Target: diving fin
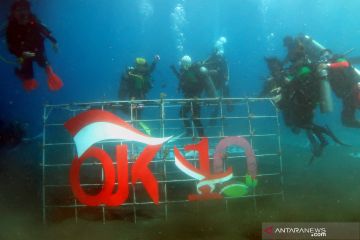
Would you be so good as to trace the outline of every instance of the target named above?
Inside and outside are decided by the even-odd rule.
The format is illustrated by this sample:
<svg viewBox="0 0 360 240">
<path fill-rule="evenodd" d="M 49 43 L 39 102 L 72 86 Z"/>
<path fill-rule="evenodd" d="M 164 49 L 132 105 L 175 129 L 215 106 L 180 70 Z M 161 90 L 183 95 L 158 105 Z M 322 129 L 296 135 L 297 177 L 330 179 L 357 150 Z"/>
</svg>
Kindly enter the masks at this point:
<svg viewBox="0 0 360 240">
<path fill-rule="evenodd" d="M 26 91 L 30 92 L 28 91 L 32 91 L 35 90 L 38 86 L 38 82 L 34 79 L 24 79 L 22 80 L 23 86 L 23 87 Z"/>
<path fill-rule="evenodd" d="M 147 135 L 151 136 L 151 130 L 145 123 L 141 122 L 139 122 L 139 124 L 144 131 Z"/>
<path fill-rule="evenodd" d="M 345 146 L 351 146 L 351 145 L 343 143 L 343 142 L 338 139 L 327 125 L 325 125 L 325 130 L 327 130 L 323 132 L 330 137 L 332 139 L 334 139 L 332 140 L 340 145 Z"/>
<path fill-rule="evenodd" d="M 50 66 L 47 66 L 46 69 L 46 71 L 48 79 L 48 86 L 51 91 L 56 91 L 60 90 L 63 86 L 63 83 L 61 79 L 55 74 Z"/>
</svg>

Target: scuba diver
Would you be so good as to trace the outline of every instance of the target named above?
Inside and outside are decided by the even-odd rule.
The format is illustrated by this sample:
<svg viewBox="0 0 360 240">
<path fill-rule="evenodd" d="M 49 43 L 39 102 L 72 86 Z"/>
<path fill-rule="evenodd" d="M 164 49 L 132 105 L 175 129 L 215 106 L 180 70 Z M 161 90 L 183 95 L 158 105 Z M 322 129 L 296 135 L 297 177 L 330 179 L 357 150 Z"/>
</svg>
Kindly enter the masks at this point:
<svg viewBox="0 0 360 240">
<path fill-rule="evenodd" d="M 10 149 L 15 147 L 20 144 L 25 136 L 25 131 L 24 127 L 20 124 L 16 122 L 6 122 L 2 120 L 0 120 L 0 149 Z"/>
<path fill-rule="evenodd" d="M 178 79 L 179 80 L 178 91 L 181 91 L 185 99 L 191 99 L 190 101 L 186 101 L 181 107 L 180 112 L 180 117 L 183 119 L 187 137 L 188 136 L 193 136 L 191 125 L 192 121 L 196 129 L 198 136 L 201 137 L 205 136 L 204 129 L 201 120 L 200 121 L 201 106 L 197 99 L 201 97 L 204 91 L 206 91 L 208 96 L 214 97 L 216 93 L 209 74 L 208 70 L 200 63 L 192 63 L 191 57 L 187 55 L 182 57 L 180 64 L 180 71 L 177 70 L 174 65 L 170 66 L 171 69 Z M 191 122 L 188 118 L 191 113 Z"/>
<path fill-rule="evenodd" d="M 283 45 L 287 50 L 287 54 L 285 58 L 282 63 L 285 66 L 289 64 L 292 65 L 300 58 L 301 58 L 303 51 L 303 47 L 298 38 L 294 38 L 290 36 L 287 36 L 283 38 Z"/>
<path fill-rule="evenodd" d="M 23 86 L 26 91 L 31 91 L 37 88 L 38 84 L 34 77 L 33 62 L 36 62 L 40 67 L 44 68 L 47 75 L 47 79 L 49 90 L 56 91 L 61 89 L 63 85 L 62 81 L 53 71 L 46 57 L 44 44 L 45 38 L 50 40 L 54 49 L 57 50 L 57 40 L 52 36 L 50 31 L 43 25 L 31 11 L 30 4 L 27 0 L 17 0 L 12 6 L 10 15 L 8 19 L 8 24 L 6 28 L 6 39 L 9 51 L 18 58 L 18 62 L 20 63 L 20 67 L 15 69 L 15 73 L 22 81 Z"/>
<path fill-rule="evenodd" d="M 217 96 L 222 97 L 229 97 L 229 71 L 227 62 L 224 56 L 224 45 L 227 41 L 225 37 L 221 37 L 220 39 L 216 41 L 213 52 L 212 53 L 202 64 L 203 66 L 207 68 L 217 92 Z"/>
<path fill-rule="evenodd" d="M 123 73 L 121 78 L 119 92 L 119 96 L 120 100 L 142 100 L 146 99 L 146 95 L 152 87 L 152 81 L 151 74 L 155 69 L 157 64 L 160 59 L 160 55 L 155 55 L 153 61 L 151 65 L 148 64 L 145 58 L 139 57 L 135 59 L 135 63 L 133 67 L 128 67 L 124 73 Z M 141 114 L 142 112 L 141 105 L 136 106 L 135 116 L 134 114 L 135 119 L 141 119 Z M 130 109 L 125 106 L 122 109 L 123 113 L 130 114 Z"/>
<path fill-rule="evenodd" d="M 224 56 L 224 46 L 227 41 L 225 37 L 221 37 L 215 42 L 214 49 L 211 55 L 204 61 L 201 64 L 208 69 L 208 72 L 210 76 L 214 86 L 216 90 L 216 97 L 225 98 L 230 98 L 229 81 L 229 70 L 227 62 Z M 211 123 L 217 115 L 218 116 L 220 110 L 220 106 L 218 104 L 211 115 L 212 119 L 209 119 Z M 230 112 L 233 110 L 233 106 L 230 101 L 226 106 L 228 111 Z"/>
<path fill-rule="evenodd" d="M 268 58 L 266 60 L 271 73 L 277 72 L 278 79 L 272 78 L 274 89 L 266 91 L 274 95 L 276 104 L 282 111 L 285 124 L 291 129 L 293 133 L 298 134 L 301 129 L 305 131 L 308 139 L 311 145 L 312 157 L 309 163 L 311 163 L 315 157 L 321 156 L 324 148 L 328 143 L 326 136 L 330 137 L 335 142 L 339 144 L 344 145 L 332 132 L 327 126 L 323 127 L 318 125 L 313 122 L 315 109 L 321 100 L 321 95 L 320 91 L 321 85 L 321 81 L 325 76 L 319 73 L 323 73 L 323 68 L 317 64 L 313 64 L 307 57 L 303 48 L 300 45 L 294 58 L 291 59 L 292 64 L 287 71 L 279 68 L 283 65 L 278 59 Z"/>
<path fill-rule="evenodd" d="M 300 34 L 297 38 L 300 43 L 304 46 L 307 55 L 313 62 L 317 62 L 322 69 L 320 70 L 327 75 L 327 80 L 321 82 L 322 84 L 321 93 L 326 96 L 324 99 L 329 102 L 326 98 L 331 98 L 331 89 L 333 90 L 336 96 L 342 99 L 343 107 L 341 115 L 341 121 L 344 126 L 352 128 L 360 128 L 360 121 L 355 119 L 356 110 L 360 105 L 360 84 L 359 86 L 360 78 L 360 72 L 352 66 L 345 56 L 348 52 L 344 54 L 333 54 L 331 50 L 327 49 L 308 35 Z M 325 91 L 324 89 L 330 89 Z"/>
<path fill-rule="evenodd" d="M 325 49 L 322 53 L 320 58 L 320 62 L 322 62 L 324 67 L 328 72 L 328 78 L 331 88 L 334 92 L 337 97 L 341 99 L 343 106 L 341 116 L 341 121 L 344 126 L 352 128 L 360 128 L 360 121 L 355 118 L 356 113 L 356 109 L 360 107 L 360 76 L 353 67 L 350 63 L 345 57 L 341 55 L 333 54 L 330 49 Z"/>
</svg>

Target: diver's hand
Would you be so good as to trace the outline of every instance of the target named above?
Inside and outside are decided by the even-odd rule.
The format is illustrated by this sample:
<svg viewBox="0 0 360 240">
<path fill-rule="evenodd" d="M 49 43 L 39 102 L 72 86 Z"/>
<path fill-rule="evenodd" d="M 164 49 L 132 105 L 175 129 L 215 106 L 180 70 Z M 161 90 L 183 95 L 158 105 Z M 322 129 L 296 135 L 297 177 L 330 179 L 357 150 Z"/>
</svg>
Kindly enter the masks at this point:
<svg viewBox="0 0 360 240">
<path fill-rule="evenodd" d="M 274 95 L 280 94 L 280 93 L 282 89 L 281 87 L 278 87 L 273 89 L 269 92 Z"/>
<path fill-rule="evenodd" d="M 273 96 L 272 99 L 275 103 L 276 104 L 282 100 L 282 95 L 280 94 Z"/>
<path fill-rule="evenodd" d="M 52 48 L 55 53 L 59 53 L 58 52 L 59 47 L 57 43 L 52 43 Z"/>
<path fill-rule="evenodd" d="M 159 60 L 160 62 L 160 56 L 159 55 L 155 55 L 154 58 L 154 60 L 153 61 L 157 63 Z"/>
<path fill-rule="evenodd" d="M 36 55 L 34 52 L 26 51 L 22 53 L 22 58 L 29 58 L 37 56 Z"/>
</svg>

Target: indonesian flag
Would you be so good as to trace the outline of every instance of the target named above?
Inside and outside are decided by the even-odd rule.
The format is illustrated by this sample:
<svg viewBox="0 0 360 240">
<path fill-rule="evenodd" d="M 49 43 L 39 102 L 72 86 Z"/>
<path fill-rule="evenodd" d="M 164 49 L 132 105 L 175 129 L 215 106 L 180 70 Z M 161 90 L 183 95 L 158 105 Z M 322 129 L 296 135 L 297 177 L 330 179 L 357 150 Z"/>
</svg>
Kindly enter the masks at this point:
<svg viewBox="0 0 360 240">
<path fill-rule="evenodd" d="M 112 113 L 101 110 L 88 110 L 67 121 L 64 125 L 73 137 L 76 147 L 78 157 L 80 157 L 95 143 L 107 140 L 134 141 L 150 145 L 159 145 L 169 140 L 173 136 L 162 138 L 157 138 L 149 136 L 136 129 L 120 118 Z"/>
</svg>

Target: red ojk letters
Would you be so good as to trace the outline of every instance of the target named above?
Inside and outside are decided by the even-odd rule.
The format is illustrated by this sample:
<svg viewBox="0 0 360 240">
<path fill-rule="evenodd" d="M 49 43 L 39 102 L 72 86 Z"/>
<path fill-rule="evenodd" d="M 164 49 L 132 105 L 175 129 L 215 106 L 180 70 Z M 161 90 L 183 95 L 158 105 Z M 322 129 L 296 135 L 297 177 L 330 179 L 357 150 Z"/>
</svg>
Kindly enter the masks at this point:
<svg viewBox="0 0 360 240">
<path fill-rule="evenodd" d="M 71 119 L 64 124 L 74 139 L 78 156 L 73 161 L 70 171 L 70 181 L 73 192 L 76 198 L 84 204 L 91 206 L 97 206 L 101 204 L 105 204 L 111 206 L 116 206 L 120 205 L 126 201 L 129 193 L 128 180 L 128 172 L 127 145 L 116 145 L 116 168 L 118 179 L 118 185 L 117 192 L 113 193 L 115 185 L 115 171 L 111 157 L 102 149 L 95 147 L 90 147 L 95 143 L 106 140 L 112 140 L 116 139 L 121 140 L 137 141 L 143 143 L 148 144 L 133 165 L 131 171 L 131 180 L 132 184 L 141 181 L 149 195 L 156 205 L 159 203 L 159 199 L 158 182 L 154 176 L 148 168 L 148 165 L 160 149 L 163 143 L 172 137 L 164 138 L 153 138 L 142 133 L 112 113 L 100 110 L 89 110 Z M 96 195 L 88 195 L 82 188 L 80 182 L 80 169 L 83 162 L 90 158 L 94 158 L 100 161 L 103 167 L 105 177 L 102 190 Z"/>
<path fill-rule="evenodd" d="M 161 148 L 163 144 L 172 137 L 162 138 L 154 138 L 144 134 L 133 127 L 112 113 L 100 110 L 89 110 L 71 119 L 65 123 L 65 126 L 73 137 L 76 146 L 77 156 L 73 161 L 70 171 L 70 181 L 73 192 L 76 198 L 81 202 L 89 206 L 97 206 L 101 204 L 105 204 L 109 206 L 118 206 L 125 202 L 128 198 L 129 192 L 128 177 L 128 150 L 126 145 L 117 145 L 115 154 L 116 170 L 110 156 L 103 150 L 97 147 L 93 147 L 94 144 L 105 140 L 120 140 L 135 141 L 147 144 L 143 151 L 136 160 L 131 169 L 131 181 L 133 185 L 138 181 L 142 182 L 146 191 L 155 204 L 159 204 L 159 196 L 158 181 L 148 167 L 149 164 Z M 223 164 L 221 154 L 230 145 L 236 145 L 245 149 L 247 160 L 249 174 L 254 178 L 256 177 L 256 162 L 254 154 L 249 143 L 243 137 L 229 137 L 224 139 L 218 144 L 214 155 L 215 173 L 211 173 L 209 157 L 208 139 L 204 138 L 197 144 L 189 145 L 185 146 L 185 151 L 195 151 L 199 153 L 199 168 L 194 167 L 180 152 L 176 147 L 174 147 L 175 165 L 186 174 L 198 180 L 197 189 L 198 194 L 190 194 L 188 197 L 190 201 L 212 199 L 219 199 L 224 196 L 214 191 L 216 185 L 229 181 L 233 176 L 232 168 L 228 168 L 224 173 L 222 169 Z M 82 163 L 88 158 L 95 158 L 102 164 L 104 175 L 103 187 L 99 193 L 95 195 L 90 195 L 85 192 L 81 186 L 80 179 L 80 171 Z M 118 184 L 117 190 L 114 194 L 116 175 Z"/>
</svg>

